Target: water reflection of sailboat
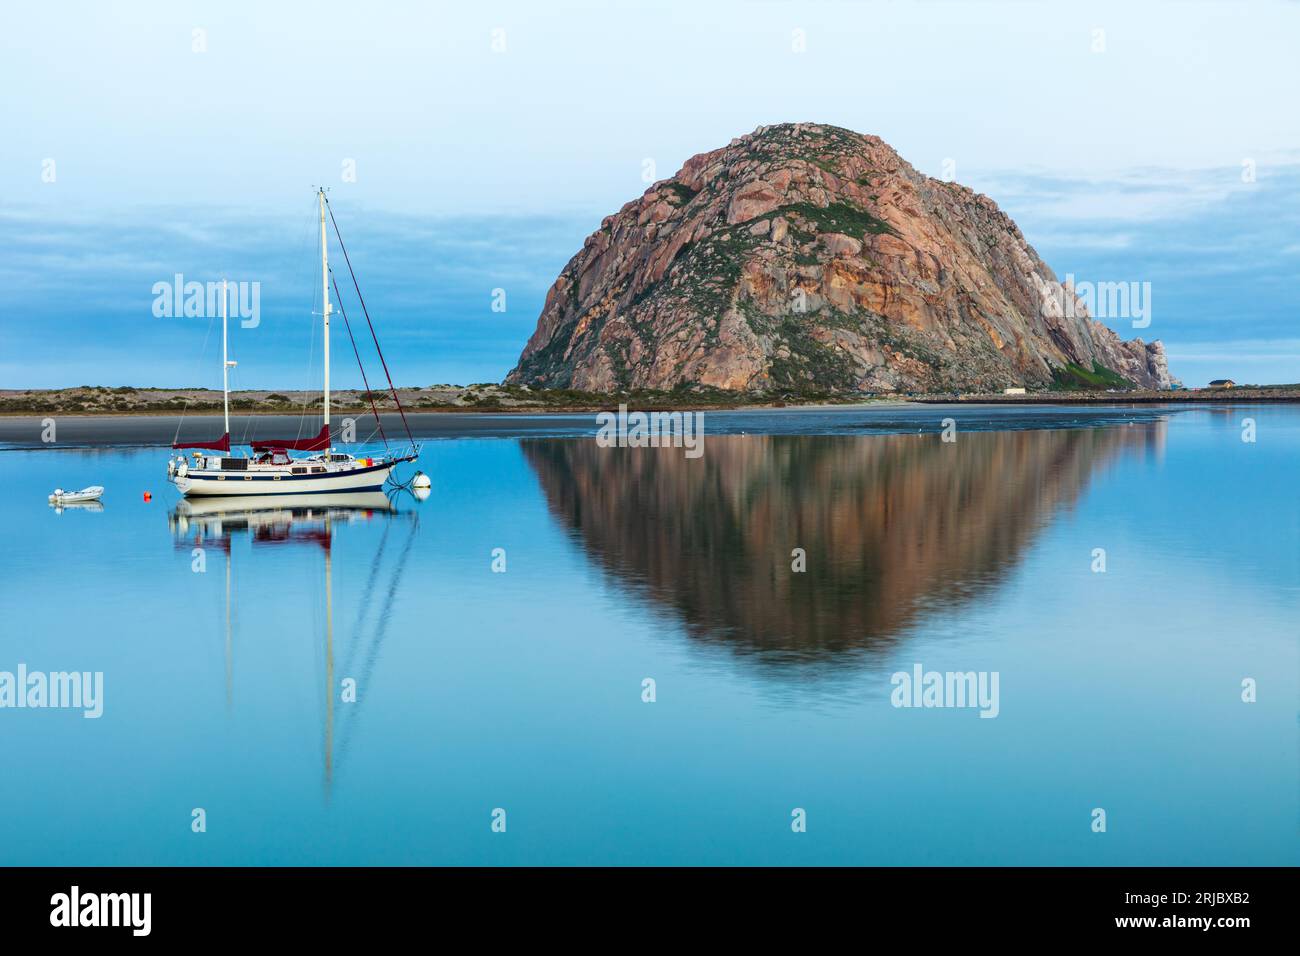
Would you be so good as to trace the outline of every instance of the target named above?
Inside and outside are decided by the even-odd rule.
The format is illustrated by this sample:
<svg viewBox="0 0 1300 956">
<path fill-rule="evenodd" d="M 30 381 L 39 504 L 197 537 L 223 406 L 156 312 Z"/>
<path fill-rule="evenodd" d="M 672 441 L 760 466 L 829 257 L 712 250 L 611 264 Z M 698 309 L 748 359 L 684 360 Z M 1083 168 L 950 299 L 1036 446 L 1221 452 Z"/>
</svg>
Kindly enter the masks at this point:
<svg viewBox="0 0 1300 956">
<path fill-rule="evenodd" d="M 323 556 L 324 606 L 325 705 L 323 747 L 325 783 L 328 791 L 334 777 L 336 749 L 335 704 L 340 689 L 336 684 L 333 575 L 335 534 L 342 526 L 376 520 L 384 520 L 384 529 L 361 593 L 358 616 L 345 644 L 345 666 L 340 673 L 357 678 L 363 688 L 374 668 L 386 631 L 391 610 L 419 523 L 415 511 L 400 511 L 383 491 L 320 495 L 183 499 L 169 515 L 169 523 L 178 549 L 217 547 L 225 554 L 225 658 L 227 707 L 232 706 L 234 673 L 234 601 L 231 542 L 237 536 L 246 536 L 254 549 L 270 545 L 305 545 L 318 547 Z M 409 522 L 405 545 L 386 588 L 380 588 L 380 574 L 394 519 L 403 518 Z M 359 694 L 340 724 L 345 745 L 338 752 L 344 752 L 364 696 Z M 370 613 L 376 591 L 383 592 L 376 613 Z M 360 675 L 355 670 L 362 648 L 368 651 L 360 661 L 366 666 Z"/>
<path fill-rule="evenodd" d="M 309 528 L 318 527 L 328 519 L 349 521 L 365 518 L 377 513 L 391 513 L 395 511 L 392 500 L 382 491 L 356 493 L 289 495 L 266 498 L 246 496 L 182 499 L 168 517 L 173 530 L 181 535 L 196 534 L 202 538 L 228 539 L 231 534 L 246 531 L 260 540 L 290 539 Z"/>
<path fill-rule="evenodd" d="M 1159 452 L 1163 425 L 1137 427 L 968 433 L 950 445 L 933 436 L 716 436 L 701 459 L 686 459 L 679 449 L 609 449 L 584 440 L 525 440 L 521 443 L 555 518 L 602 568 L 646 598 L 649 607 L 671 609 L 694 639 L 773 667 L 829 663 L 889 647 L 906 629 L 942 609 L 956 607 L 1000 585 L 1050 518 L 1079 499 L 1094 472 L 1121 453 Z M 806 572 L 792 571 L 793 549 L 805 555 Z"/>
</svg>

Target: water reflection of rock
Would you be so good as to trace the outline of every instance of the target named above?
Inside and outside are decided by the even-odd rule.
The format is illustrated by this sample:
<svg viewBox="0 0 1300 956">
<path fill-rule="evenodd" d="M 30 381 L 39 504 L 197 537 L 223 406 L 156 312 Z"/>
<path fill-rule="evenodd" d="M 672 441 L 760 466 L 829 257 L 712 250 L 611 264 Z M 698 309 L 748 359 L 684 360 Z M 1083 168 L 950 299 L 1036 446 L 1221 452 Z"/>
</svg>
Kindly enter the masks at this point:
<svg viewBox="0 0 1300 956">
<path fill-rule="evenodd" d="M 928 610 L 962 603 L 998 582 L 1029 546 L 1038 529 L 1059 510 L 1076 502 L 1094 470 L 1126 450 L 1159 450 L 1165 426 L 1161 422 L 1119 428 L 966 433 L 945 444 L 935 434 L 850 437 L 734 436 L 707 438 L 704 457 L 688 461 L 679 449 L 605 449 L 588 440 L 526 440 L 521 443 L 557 520 L 582 541 L 592 558 L 620 579 L 649 591 L 655 603 L 674 609 L 693 636 L 774 661 L 817 661 L 882 646 Z M 791 573 L 793 548 L 806 550 L 807 572 Z"/>
</svg>

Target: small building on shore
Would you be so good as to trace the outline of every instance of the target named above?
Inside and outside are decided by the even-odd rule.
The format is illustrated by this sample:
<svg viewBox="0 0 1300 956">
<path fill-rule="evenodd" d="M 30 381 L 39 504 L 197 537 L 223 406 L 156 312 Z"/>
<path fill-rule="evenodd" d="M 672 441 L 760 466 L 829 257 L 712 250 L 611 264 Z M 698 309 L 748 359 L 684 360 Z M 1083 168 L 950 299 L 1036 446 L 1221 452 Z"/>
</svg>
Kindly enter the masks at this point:
<svg viewBox="0 0 1300 956">
<path fill-rule="evenodd" d="M 1003 395 L 1026 395 L 1026 388 L 1022 387 L 1008 387 L 1004 389 Z"/>
<path fill-rule="evenodd" d="M 1235 381 L 1228 379 L 1217 379 L 1209 382 L 1209 387 L 1213 389 L 1229 389 L 1235 387 Z"/>
</svg>

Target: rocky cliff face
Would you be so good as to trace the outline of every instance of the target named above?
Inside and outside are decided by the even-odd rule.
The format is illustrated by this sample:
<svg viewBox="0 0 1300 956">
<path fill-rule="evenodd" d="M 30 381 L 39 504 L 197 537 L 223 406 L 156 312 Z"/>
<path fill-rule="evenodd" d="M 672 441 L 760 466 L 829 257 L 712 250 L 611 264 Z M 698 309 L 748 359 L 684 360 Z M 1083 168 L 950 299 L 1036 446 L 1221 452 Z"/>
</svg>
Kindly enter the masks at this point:
<svg viewBox="0 0 1300 956">
<path fill-rule="evenodd" d="M 813 392 L 981 390 L 1046 385 L 1080 371 L 1113 383 L 1115 374 L 1141 387 L 1168 387 L 1171 382 L 1161 342 L 1126 341 L 1092 318 L 991 200 L 967 188 L 921 175 L 878 138 L 823 125 L 789 124 L 761 128 L 717 150 L 692 157 L 677 174 L 605 219 L 550 289 L 538 325 L 507 382 L 598 391 L 700 384 L 728 390 Z"/>
</svg>

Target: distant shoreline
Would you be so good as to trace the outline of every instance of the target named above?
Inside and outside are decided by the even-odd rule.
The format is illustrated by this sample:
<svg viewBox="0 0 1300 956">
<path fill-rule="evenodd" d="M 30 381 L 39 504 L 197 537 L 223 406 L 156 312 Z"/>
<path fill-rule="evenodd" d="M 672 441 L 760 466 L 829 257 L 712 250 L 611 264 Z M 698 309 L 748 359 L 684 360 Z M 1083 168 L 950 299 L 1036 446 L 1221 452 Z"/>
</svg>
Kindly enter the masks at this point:
<svg viewBox="0 0 1300 956">
<path fill-rule="evenodd" d="M 523 387 L 485 384 L 468 386 L 448 385 L 397 389 L 403 410 L 408 414 L 590 414 L 624 405 L 641 410 L 708 411 L 772 410 L 781 408 L 886 406 L 900 404 L 976 404 L 1061 406 L 1127 404 L 1251 403 L 1300 403 L 1300 385 L 1208 389 L 1108 391 L 1045 391 L 1016 394 L 993 393 L 748 395 L 709 389 L 674 392 L 641 391 L 618 394 L 603 394 L 566 390 L 531 390 Z M 52 415 L 91 417 L 128 416 L 153 417 L 219 415 L 222 410 L 222 393 L 213 390 L 83 386 L 63 389 L 0 390 L 0 418 Z M 230 393 L 230 415 L 240 417 L 321 415 L 322 399 L 319 391 L 246 390 Z M 331 410 L 340 416 L 372 415 L 371 396 L 380 415 L 399 413 L 391 395 L 344 390 L 331 395 Z"/>
</svg>

